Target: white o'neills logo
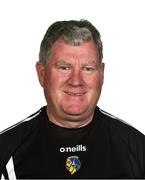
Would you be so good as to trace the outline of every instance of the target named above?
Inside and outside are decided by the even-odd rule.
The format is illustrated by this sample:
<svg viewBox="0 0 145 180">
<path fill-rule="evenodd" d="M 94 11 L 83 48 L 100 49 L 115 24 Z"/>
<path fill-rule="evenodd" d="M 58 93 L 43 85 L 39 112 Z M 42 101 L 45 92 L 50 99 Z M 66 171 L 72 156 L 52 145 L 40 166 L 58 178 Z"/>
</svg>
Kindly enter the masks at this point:
<svg viewBox="0 0 145 180">
<path fill-rule="evenodd" d="M 79 152 L 83 151 L 82 152 L 87 150 L 86 147 L 87 146 L 83 146 L 81 143 L 81 145 L 77 145 L 74 147 L 62 147 L 60 148 L 60 152 L 63 152 L 61 153 L 66 152 L 77 152 L 81 151 Z"/>
</svg>

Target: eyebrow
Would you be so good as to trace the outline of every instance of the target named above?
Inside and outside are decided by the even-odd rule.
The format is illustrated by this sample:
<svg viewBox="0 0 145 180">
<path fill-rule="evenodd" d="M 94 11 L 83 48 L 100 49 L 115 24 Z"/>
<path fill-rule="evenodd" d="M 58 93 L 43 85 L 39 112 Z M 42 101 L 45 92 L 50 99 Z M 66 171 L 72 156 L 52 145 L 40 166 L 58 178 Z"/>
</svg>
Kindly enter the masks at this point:
<svg viewBox="0 0 145 180">
<path fill-rule="evenodd" d="M 94 60 L 90 60 L 92 61 L 88 61 L 83 64 L 89 65 L 87 64 L 95 65 L 95 67 L 98 63 Z"/>
<path fill-rule="evenodd" d="M 70 65 L 72 64 L 64 60 L 60 60 L 56 62 L 55 65 L 56 66 L 63 65 L 61 64 Z"/>
<path fill-rule="evenodd" d="M 58 60 L 55 64 L 56 66 L 64 64 L 69 65 L 71 65 L 71 62 L 68 60 Z M 92 61 L 87 61 L 82 64 L 85 65 L 95 65 L 95 66 L 99 64 L 94 60 L 90 60 Z"/>
</svg>

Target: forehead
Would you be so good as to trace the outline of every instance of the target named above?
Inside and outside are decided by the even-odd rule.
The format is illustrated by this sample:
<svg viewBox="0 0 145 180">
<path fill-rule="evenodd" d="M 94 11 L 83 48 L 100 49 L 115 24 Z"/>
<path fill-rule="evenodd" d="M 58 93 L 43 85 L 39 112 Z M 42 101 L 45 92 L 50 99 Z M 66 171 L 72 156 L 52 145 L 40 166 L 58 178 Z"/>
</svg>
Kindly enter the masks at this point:
<svg viewBox="0 0 145 180">
<path fill-rule="evenodd" d="M 70 60 L 75 58 L 76 59 L 83 59 L 88 61 L 91 60 L 99 61 L 99 55 L 98 50 L 95 43 L 93 41 L 85 42 L 78 46 L 70 45 L 71 44 L 67 44 L 62 40 L 60 39 L 56 41 L 53 46 L 51 52 L 49 59 L 49 61 L 55 61 L 61 59 L 66 60 Z"/>
</svg>

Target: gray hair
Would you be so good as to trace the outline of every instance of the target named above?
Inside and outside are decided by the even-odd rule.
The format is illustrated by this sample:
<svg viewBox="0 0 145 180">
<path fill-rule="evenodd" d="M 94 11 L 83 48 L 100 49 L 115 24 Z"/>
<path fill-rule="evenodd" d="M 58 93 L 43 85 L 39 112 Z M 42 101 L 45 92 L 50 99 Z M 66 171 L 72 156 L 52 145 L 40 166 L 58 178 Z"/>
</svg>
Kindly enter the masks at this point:
<svg viewBox="0 0 145 180">
<path fill-rule="evenodd" d="M 94 41 L 98 49 L 100 62 L 102 62 L 103 56 L 103 47 L 100 34 L 99 32 L 89 21 L 85 20 L 75 21 L 76 20 L 71 20 L 69 21 L 59 21 L 52 24 L 48 29 L 41 43 L 39 55 L 39 61 L 45 65 L 48 63 L 49 58 L 53 44 L 60 38 L 62 38 L 63 39 L 65 43 L 70 44 L 76 46 L 78 46 L 84 42 L 88 42 L 92 40 Z"/>
</svg>

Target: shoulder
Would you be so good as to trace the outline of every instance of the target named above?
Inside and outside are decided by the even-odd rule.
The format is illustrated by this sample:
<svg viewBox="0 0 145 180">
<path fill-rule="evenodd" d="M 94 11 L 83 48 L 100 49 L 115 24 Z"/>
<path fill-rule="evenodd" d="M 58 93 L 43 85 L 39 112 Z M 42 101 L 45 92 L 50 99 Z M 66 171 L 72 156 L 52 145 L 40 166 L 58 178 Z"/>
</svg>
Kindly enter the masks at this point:
<svg viewBox="0 0 145 180">
<path fill-rule="evenodd" d="M 97 109 L 99 109 L 100 119 L 103 124 L 109 131 L 112 135 L 116 136 L 116 139 L 119 138 L 123 141 L 124 141 L 124 143 L 132 145 L 132 146 L 139 145 L 145 146 L 145 135 L 139 131 L 134 127 L 123 120 L 115 116 L 110 114 L 103 110 L 99 108 Z"/>
<path fill-rule="evenodd" d="M 26 118 L 19 122 L 0 132 L 0 139 L 3 139 L 1 138 L 7 136 L 20 132 L 22 135 L 23 131 L 22 130 L 28 127 L 33 126 L 39 117 L 40 113 L 41 113 L 41 109 L 39 110 Z"/>
<path fill-rule="evenodd" d="M 101 125 L 101 126 L 105 128 L 105 131 L 109 137 L 110 141 L 114 146 L 116 148 L 121 151 L 125 152 L 129 152 L 129 157 L 135 161 L 137 163 L 144 173 L 145 173 L 145 135 L 139 131 L 137 129 L 126 122 L 98 108 L 98 112 Z M 125 151 L 122 150 L 124 149 Z"/>
<path fill-rule="evenodd" d="M 4 161 L 5 161 L 14 153 L 18 146 L 19 146 L 24 142 L 26 138 L 30 136 L 32 131 L 36 129 L 36 128 L 39 124 L 39 119 L 41 119 L 41 115 L 42 107 L 40 110 L 21 121 L 14 125 L 6 129 L 1 132 L 0 133 L 0 164 Z"/>
</svg>

